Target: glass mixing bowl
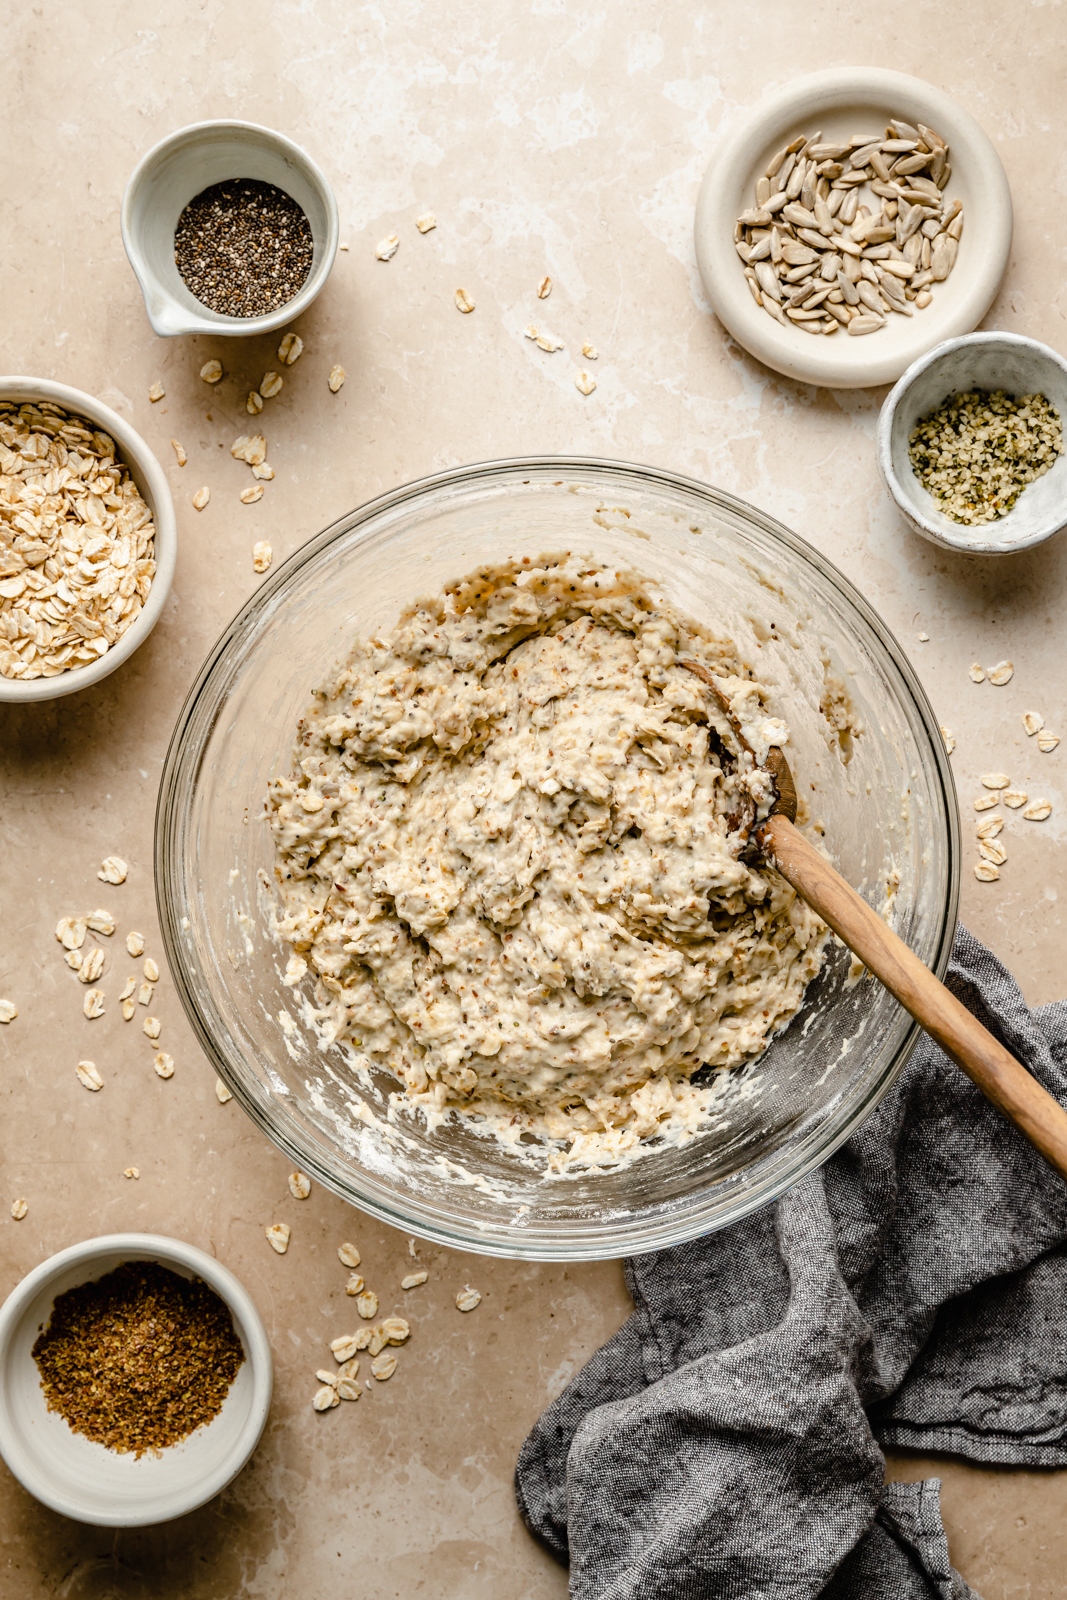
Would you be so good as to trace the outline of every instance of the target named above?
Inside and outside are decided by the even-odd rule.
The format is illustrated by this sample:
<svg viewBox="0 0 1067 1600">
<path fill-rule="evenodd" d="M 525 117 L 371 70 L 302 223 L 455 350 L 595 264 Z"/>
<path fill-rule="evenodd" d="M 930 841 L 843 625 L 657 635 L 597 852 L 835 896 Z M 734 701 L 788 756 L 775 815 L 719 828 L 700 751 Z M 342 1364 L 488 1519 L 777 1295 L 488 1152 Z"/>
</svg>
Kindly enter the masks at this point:
<svg viewBox="0 0 1067 1600">
<path fill-rule="evenodd" d="M 197 1036 L 220 1076 L 260 1128 L 306 1172 L 351 1203 L 396 1226 L 465 1250 L 536 1259 L 588 1259 L 651 1251 L 723 1226 L 771 1201 L 829 1156 L 876 1104 L 899 1073 L 918 1028 L 876 980 L 850 972 L 850 956 L 836 944 L 797 1017 L 757 1062 L 732 1074 L 709 1129 L 682 1146 L 651 1145 L 627 1166 L 546 1176 L 539 1146 L 507 1151 L 457 1117 L 429 1132 L 419 1116 L 388 1117 L 395 1080 L 336 1046 L 324 1047 L 297 1019 L 298 996 L 282 982 L 288 952 L 270 933 L 273 843 L 262 805 L 270 777 L 289 768 L 296 725 L 316 686 L 357 637 L 391 627 L 404 605 L 487 562 L 566 549 L 639 570 L 677 607 L 736 643 L 792 728 L 788 756 L 806 809 L 842 871 L 939 976 L 948 964 L 958 897 L 959 823 L 952 778 L 932 710 L 901 649 L 865 601 L 831 563 L 779 523 L 726 494 L 669 473 L 607 461 L 551 458 L 507 461 L 454 470 L 383 495 L 313 538 L 261 586 L 218 641 L 183 708 L 168 753 L 157 814 L 156 877 L 161 922 L 172 972 Z"/>
</svg>

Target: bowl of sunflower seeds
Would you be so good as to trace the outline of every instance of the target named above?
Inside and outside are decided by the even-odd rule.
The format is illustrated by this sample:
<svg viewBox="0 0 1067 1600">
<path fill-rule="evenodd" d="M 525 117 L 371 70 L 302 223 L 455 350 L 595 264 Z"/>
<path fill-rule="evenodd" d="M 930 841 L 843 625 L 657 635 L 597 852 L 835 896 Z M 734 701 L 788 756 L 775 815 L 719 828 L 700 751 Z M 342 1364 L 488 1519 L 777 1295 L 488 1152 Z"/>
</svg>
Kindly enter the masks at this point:
<svg viewBox="0 0 1067 1600">
<path fill-rule="evenodd" d="M 23 376 L 0 377 L 0 701 L 34 702 L 56 698 L 94 685 L 122 665 L 146 639 L 162 613 L 175 568 L 177 536 L 173 502 L 164 472 L 145 441 L 115 412 L 90 395 L 59 383 Z"/>
</svg>

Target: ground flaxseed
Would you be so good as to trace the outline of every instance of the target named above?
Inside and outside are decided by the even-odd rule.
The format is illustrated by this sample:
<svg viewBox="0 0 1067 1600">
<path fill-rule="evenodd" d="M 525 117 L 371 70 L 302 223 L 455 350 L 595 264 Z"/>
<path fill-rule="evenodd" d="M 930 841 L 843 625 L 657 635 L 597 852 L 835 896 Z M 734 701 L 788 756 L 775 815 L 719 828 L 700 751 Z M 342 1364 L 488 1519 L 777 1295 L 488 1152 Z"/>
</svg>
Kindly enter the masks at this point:
<svg viewBox="0 0 1067 1600">
<path fill-rule="evenodd" d="M 1049 470 L 1063 450 L 1061 417 L 1043 394 L 1025 395 L 1017 399 L 1001 391 L 974 390 L 951 395 L 918 423 L 909 436 L 909 458 L 916 475 L 947 516 L 964 525 L 991 523 L 1011 510 L 1024 488 Z"/>
<path fill-rule="evenodd" d="M 118 1452 L 142 1454 L 175 1444 L 218 1414 L 245 1355 L 224 1301 L 201 1279 L 189 1280 L 155 1262 L 139 1261 L 125 1263 L 94 1282 L 82 1284 L 56 1297 L 47 1329 L 37 1338 L 33 1350 L 48 1408 L 61 1414 L 73 1430 Z"/>
<path fill-rule="evenodd" d="M 289 195 L 275 186 L 256 179 L 233 179 L 213 185 L 194 197 L 181 213 L 175 233 L 175 261 L 181 277 L 195 297 L 215 312 L 232 317 L 255 317 L 281 308 L 299 292 L 309 274 L 313 257 L 313 237 L 305 212 Z"/>
</svg>

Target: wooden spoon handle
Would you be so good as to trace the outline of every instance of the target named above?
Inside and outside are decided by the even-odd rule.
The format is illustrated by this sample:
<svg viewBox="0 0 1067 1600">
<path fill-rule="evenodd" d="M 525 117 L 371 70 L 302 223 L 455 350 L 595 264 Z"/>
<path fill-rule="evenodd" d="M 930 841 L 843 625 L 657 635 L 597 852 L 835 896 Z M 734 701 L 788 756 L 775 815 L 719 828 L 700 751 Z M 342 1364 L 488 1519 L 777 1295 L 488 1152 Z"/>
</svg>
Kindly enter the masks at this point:
<svg viewBox="0 0 1067 1600">
<path fill-rule="evenodd" d="M 775 814 L 758 831 L 763 848 L 780 873 L 973 1081 L 999 1111 L 1017 1127 L 1052 1167 L 1067 1179 L 1067 1112 L 1013 1055 L 998 1042 L 784 816 Z"/>
</svg>

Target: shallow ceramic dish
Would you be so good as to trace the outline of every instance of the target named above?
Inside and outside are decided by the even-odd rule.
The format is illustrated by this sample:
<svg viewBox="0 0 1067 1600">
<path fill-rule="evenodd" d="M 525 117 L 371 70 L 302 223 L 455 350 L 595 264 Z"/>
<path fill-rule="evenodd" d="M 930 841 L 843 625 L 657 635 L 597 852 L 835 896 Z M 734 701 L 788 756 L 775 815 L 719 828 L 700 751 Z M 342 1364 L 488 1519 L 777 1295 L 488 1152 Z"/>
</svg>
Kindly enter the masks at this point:
<svg viewBox="0 0 1067 1600">
<path fill-rule="evenodd" d="M 155 572 L 148 598 L 136 620 L 110 649 L 95 662 L 50 677 L 27 680 L 0 677 L 0 702 L 41 702 L 74 693 L 97 684 L 124 663 L 146 639 L 161 616 L 174 575 L 177 550 L 177 530 L 172 497 L 163 469 L 145 441 L 117 414 L 94 397 L 66 385 L 27 376 L 0 376 L 0 400 L 27 402 L 49 401 L 85 418 L 112 437 L 152 515 L 155 531 Z"/>
<path fill-rule="evenodd" d="M 188 126 L 167 137 L 145 155 L 131 175 L 122 201 L 121 226 L 124 246 L 144 297 L 147 313 L 154 330 L 162 336 L 197 333 L 236 336 L 265 333 L 295 320 L 318 295 L 332 269 L 338 246 L 338 212 L 332 189 L 317 164 L 295 143 L 271 129 L 240 121 L 211 121 Z M 279 187 L 303 208 L 311 229 L 314 247 L 312 266 L 301 290 L 281 308 L 258 317 L 236 318 L 213 311 L 194 296 L 180 276 L 175 262 L 174 241 L 177 223 L 187 203 L 206 188 L 231 178 L 257 179 Z"/>
<path fill-rule="evenodd" d="M 265 1330 L 252 1300 L 236 1278 L 214 1258 L 181 1241 L 147 1234 L 119 1233 L 79 1243 L 45 1260 L 18 1284 L 0 1310 L 0 1453 L 11 1471 L 35 1498 L 69 1518 L 99 1526 L 130 1527 L 157 1523 L 181 1516 L 212 1499 L 247 1463 L 263 1431 L 272 1395 L 272 1358 Z M 183 1441 L 154 1455 L 119 1454 L 74 1432 L 58 1413 L 48 1411 L 31 1349 L 40 1331 L 47 1325 L 56 1296 L 80 1284 L 96 1280 L 126 1261 L 155 1261 L 186 1278 L 200 1277 L 226 1302 L 246 1356 L 217 1416 Z"/>
<path fill-rule="evenodd" d="M 900 935 L 940 974 L 949 960 L 958 889 L 958 817 L 952 779 L 935 718 L 904 654 L 864 599 L 821 555 L 773 519 L 721 492 L 665 472 L 602 461 L 548 458 L 461 468 L 384 495 L 316 536 L 259 588 L 212 651 L 181 713 L 166 761 L 156 815 L 156 896 L 172 975 L 208 1059 L 253 1119 L 300 1167 L 340 1195 L 391 1224 L 459 1248 L 515 1257 L 589 1259 L 656 1249 L 725 1225 L 773 1199 L 829 1155 L 876 1103 L 902 1067 L 918 1030 L 873 980 L 850 985 L 848 955 L 836 949 L 806 998 L 805 1009 L 754 1066 L 729 1079 L 716 1126 L 680 1148 L 651 1144 L 629 1167 L 546 1177 L 543 1146 L 504 1150 L 464 1120 L 428 1132 L 420 1117 L 388 1120 L 393 1078 L 317 1041 L 298 1021 L 302 995 L 283 983 L 287 953 L 269 934 L 274 842 L 262 814 L 268 779 L 289 768 L 296 727 L 315 686 L 360 635 L 393 625 L 402 607 L 486 562 L 568 549 L 644 572 L 679 609 L 729 634 L 774 690 L 792 732 L 789 761 L 844 873 L 881 909 L 891 872 L 901 874 L 892 914 Z M 834 726 L 837 711 L 862 721 L 865 731 L 853 739 Z"/>
<path fill-rule="evenodd" d="M 1020 335 L 991 332 L 974 334 L 942 344 L 909 367 L 884 402 L 879 418 L 877 441 L 878 463 L 882 478 L 903 516 L 914 530 L 942 547 L 979 554 L 1008 554 L 1039 544 L 1067 526 L 1067 456 L 1061 454 L 1050 470 L 1023 490 L 1009 513 L 994 522 L 976 526 L 963 525 L 946 516 L 915 475 L 908 457 L 909 438 L 916 424 L 951 395 L 973 389 L 1004 390 L 1014 396 L 1041 392 L 1067 419 L 1067 361 L 1048 346 Z"/>
<path fill-rule="evenodd" d="M 719 319 L 741 344 L 767 365 L 793 379 L 826 387 L 859 388 L 894 382 L 911 363 L 937 343 L 973 330 L 990 307 L 1007 265 L 1012 235 L 1012 206 L 1007 180 L 996 150 L 975 120 L 944 93 L 920 79 L 886 69 L 834 68 L 795 80 L 769 95 L 725 135 L 704 178 L 697 205 L 695 237 L 697 259 L 706 293 Z M 947 283 L 936 285 L 932 304 L 910 318 L 893 314 L 883 329 L 866 336 L 815 337 L 780 325 L 753 302 L 732 238 L 738 213 L 754 203 L 755 184 L 773 153 L 792 136 L 821 130 L 825 141 L 883 130 L 890 116 L 936 128 L 951 147 L 952 174 L 945 193 L 963 202 L 966 227 L 955 267 Z"/>
</svg>

